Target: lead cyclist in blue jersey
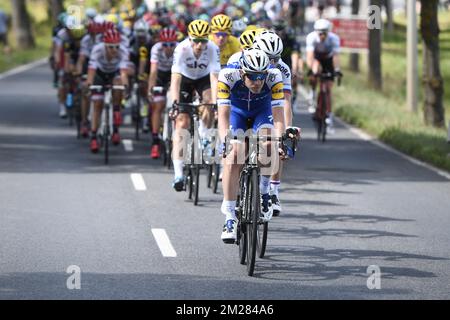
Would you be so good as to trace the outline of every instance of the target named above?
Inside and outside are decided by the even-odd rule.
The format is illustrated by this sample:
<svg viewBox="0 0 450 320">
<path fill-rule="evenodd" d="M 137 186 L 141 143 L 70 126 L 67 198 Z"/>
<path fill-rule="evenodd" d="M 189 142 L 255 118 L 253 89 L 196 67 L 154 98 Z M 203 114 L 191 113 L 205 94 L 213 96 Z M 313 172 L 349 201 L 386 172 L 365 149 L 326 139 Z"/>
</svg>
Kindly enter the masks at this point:
<svg viewBox="0 0 450 320">
<path fill-rule="evenodd" d="M 219 72 L 217 99 L 219 119 L 218 117 L 218 125 L 221 141 L 224 141 L 230 129 L 232 135 L 236 135 L 240 129 L 244 132 L 248 129 L 248 122 L 252 123 L 251 129 L 255 133 L 271 134 L 276 137 L 281 137 L 285 130 L 284 121 L 284 97 L 282 76 L 280 70 L 270 67 L 269 57 L 262 50 L 252 48 L 243 50 L 239 63 L 239 68 L 231 67 L 224 68 Z M 242 154 L 243 143 L 233 139 L 231 151 L 227 156 L 225 161 L 222 180 L 224 196 L 221 211 L 226 216 L 225 223 L 221 237 L 225 243 L 233 243 L 236 238 L 236 218 L 235 211 L 239 177 L 242 165 L 237 162 L 238 155 Z M 271 219 L 273 212 L 269 191 L 270 174 L 260 176 L 260 188 L 263 219 L 267 221 Z M 271 153 L 270 157 L 272 160 L 275 155 Z M 271 164 L 279 163 L 277 161 L 271 161 Z"/>
</svg>

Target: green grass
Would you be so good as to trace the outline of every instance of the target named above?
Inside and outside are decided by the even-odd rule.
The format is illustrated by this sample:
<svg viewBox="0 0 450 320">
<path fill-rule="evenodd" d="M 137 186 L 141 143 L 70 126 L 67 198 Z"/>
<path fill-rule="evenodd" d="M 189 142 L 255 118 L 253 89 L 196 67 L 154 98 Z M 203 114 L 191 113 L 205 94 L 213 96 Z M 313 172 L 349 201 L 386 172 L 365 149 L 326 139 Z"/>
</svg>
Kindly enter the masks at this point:
<svg viewBox="0 0 450 320">
<path fill-rule="evenodd" d="M 383 72 L 383 92 L 378 92 L 370 89 L 367 84 L 367 57 L 362 57 L 361 62 L 361 73 L 357 74 L 345 69 L 348 64 L 348 55 L 343 55 L 341 63 L 345 71 L 345 76 L 341 87 L 335 89 L 335 96 L 334 101 L 336 114 L 346 121 L 365 130 L 382 141 L 405 153 L 450 172 L 450 146 L 447 142 L 447 130 L 433 128 L 424 124 L 422 106 L 423 108 L 423 91 L 419 82 L 419 112 L 415 114 L 408 111 L 406 103 L 406 27 L 401 18 L 396 20 L 395 30 L 391 33 L 385 32 L 383 42 L 382 68 Z M 446 124 L 450 117 L 450 13 L 441 12 L 439 16 L 440 28 L 441 70 L 444 81 L 444 104 L 446 111 Z M 422 73 L 422 45 L 419 44 L 419 81 Z"/>
<path fill-rule="evenodd" d="M 12 48 L 12 52 L 10 55 L 6 55 L 1 52 L 0 57 L 0 72 L 2 72 L 27 63 L 49 56 L 51 44 L 51 25 L 48 19 L 45 1 L 41 0 L 28 0 L 28 9 L 32 22 L 32 28 L 35 38 L 36 44 L 36 48 L 28 50 L 20 50 L 16 49 L 14 35 L 12 31 L 8 34 L 9 42 Z M 11 12 L 10 1 L 1 1 L 0 8 L 9 13 Z"/>
</svg>

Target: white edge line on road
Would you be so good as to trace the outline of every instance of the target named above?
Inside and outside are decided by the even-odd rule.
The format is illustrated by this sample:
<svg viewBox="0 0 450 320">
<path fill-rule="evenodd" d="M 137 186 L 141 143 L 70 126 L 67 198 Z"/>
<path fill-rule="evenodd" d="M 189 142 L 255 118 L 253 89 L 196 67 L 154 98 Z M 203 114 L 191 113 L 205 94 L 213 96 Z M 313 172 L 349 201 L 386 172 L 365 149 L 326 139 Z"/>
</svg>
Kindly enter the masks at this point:
<svg viewBox="0 0 450 320">
<path fill-rule="evenodd" d="M 133 150 L 133 141 L 129 139 L 123 139 L 122 142 L 124 146 L 125 151 L 130 152 L 134 151 Z"/>
<path fill-rule="evenodd" d="M 177 255 L 175 250 L 174 249 L 166 232 L 164 229 L 152 229 L 152 232 L 155 239 L 161 252 L 164 257 L 176 257 Z"/>
<path fill-rule="evenodd" d="M 143 178 L 141 174 L 137 173 L 133 173 L 132 175 L 131 173 L 131 179 L 133 183 L 134 187 L 137 191 L 143 191 L 147 190 L 144 179 Z"/>
<path fill-rule="evenodd" d="M 2 80 L 6 78 L 17 74 L 22 73 L 39 66 L 45 64 L 48 60 L 48 58 L 43 58 L 43 59 L 24 65 L 18 67 L 10 70 L 4 73 L 0 74 L 0 80 Z"/>
<path fill-rule="evenodd" d="M 409 161 L 414 164 L 425 168 L 432 171 L 450 181 L 450 174 L 433 166 L 414 158 L 399 151 L 375 138 L 371 136 L 365 132 L 345 122 L 341 119 L 337 117 L 334 118 L 339 121 L 338 122 L 365 141 L 367 141 L 385 150 L 395 154 Z"/>
</svg>

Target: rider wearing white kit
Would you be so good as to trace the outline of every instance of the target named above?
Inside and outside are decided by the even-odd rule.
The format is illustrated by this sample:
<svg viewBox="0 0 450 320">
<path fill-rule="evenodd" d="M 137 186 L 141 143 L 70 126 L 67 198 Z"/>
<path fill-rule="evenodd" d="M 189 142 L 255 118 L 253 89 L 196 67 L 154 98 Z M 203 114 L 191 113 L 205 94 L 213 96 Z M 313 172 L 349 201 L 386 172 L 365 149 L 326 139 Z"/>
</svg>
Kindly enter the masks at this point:
<svg viewBox="0 0 450 320">
<path fill-rule="evenodd" d="M 309 34 L 306 39 L 306 52 L 307 56 L 306 62 L 314 77 L 311 82 L 314 90 L 316 85 L 316 77 L 320 72 L 332 74 L 326 82 L 330 93 L 331 91 L 335 75 L 343 76 L 340 70 L 340 60 L 339 56 L 340 50 L 340 37 L 331 31 L 331 22 L 325 19 L 318 19 L 314 25 L 314 31 Z M 333 116 L 331 110 L 331 94 L 328 100 L 327 113 L 327 130 L 331 133 L 333 133 Z"/>
<path fill-rule="evenodd" d="M 172 101 L 177 102 L 192 102 L 192 97 L 194 89 L 200 96 L 203 104 L 215 103 L 215 96 L 210 93 L 216 91 L 218 74 L 221 68 L 220 61 L 220 54 L 218 46 L 208 39 L 211 29 L 207 21 L 201 20 L 195 20 L 188 25 L 188 31 L 189 37 L 180 43 L 175 49 L 172 70 L 170 90 Z M 184 186 L 183 165 L 182 145 L 183 138 L 181 130 L 187 130 L 190 125 L 190 116 L 181 109 L 176 118 L 176 125 L 173 140 L 173 156 L 174 174 L 175 178 L 173 184 L 174 189 L 179 192 L 183 190 Z M 208 128 L 212 127 L 214 113 L 208 108 L 199 109 L 201 118 L 199 130 L 199 137 L 205 138 Z"/>
</svg>

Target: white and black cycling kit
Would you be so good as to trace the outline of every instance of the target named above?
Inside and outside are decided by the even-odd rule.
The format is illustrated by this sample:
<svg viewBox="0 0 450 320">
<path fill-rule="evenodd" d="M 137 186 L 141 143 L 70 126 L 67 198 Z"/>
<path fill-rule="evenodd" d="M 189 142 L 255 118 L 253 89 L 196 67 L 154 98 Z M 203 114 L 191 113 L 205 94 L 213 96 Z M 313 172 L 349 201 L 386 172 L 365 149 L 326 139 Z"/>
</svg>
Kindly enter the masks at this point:
<svg viewBox="0 0 450 320">
<path fill-rule="evenodd" d="M 320 62 L 322 67 L 322 71 L 326 73 L 330 73 L 334 74 L 334 70 L 333 57 L 340 52 L 340 38 L 335 33 L 329 32 L 326 39 L 321 43 L 319 35 L 316 31 L 309 33 L 306 39 L 306 52 L 314 52 L 314 58 Z"/>
</svg>

